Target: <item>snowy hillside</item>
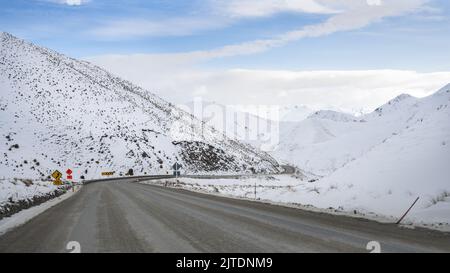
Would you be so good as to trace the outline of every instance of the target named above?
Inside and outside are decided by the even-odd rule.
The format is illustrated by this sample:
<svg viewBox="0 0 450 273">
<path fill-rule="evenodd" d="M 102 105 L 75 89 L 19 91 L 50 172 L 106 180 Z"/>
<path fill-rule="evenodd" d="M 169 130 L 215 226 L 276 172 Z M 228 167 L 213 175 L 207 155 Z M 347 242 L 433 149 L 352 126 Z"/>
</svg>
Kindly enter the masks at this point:
<svg viewBox="0 0 450 273">
<path fill-rule="evenodd" d="M 225 135 L 231 139 L 251 145 L 263 151 L 271 151 L 277 143 L 279 132 L 279 122 L 271 119 L 272 117 L 279 118 L 280 114 L 278 108 L 262 107 L 259 109 L 256 107 L 247 107 L 232 105 L 222 105 L 218 103 L 200 100 L 195 100 L 179 106 L 181 108 Z M 252 110 L 257 112 L 258 115 L 251 113 Z"/>
<path fill-rule="evenodd" d="M 293 106 L 285 106 L 280 108 L 280 121 L 285 122 L 297 122 L 301 121 L 305 119 L 315 111 L 311 108 L 303 105 L 295 105 Z"/>
<path fill-rule="evenodd" d="M 431 96 L 420 99 L 407 95 L 401 95 L 370 113 L 353 120 L 337 115 L 313 115 L 304 121 L 283 127 L 281 142 L 274 154 L 279 158 L 292 163 L 302 169 L 324 177 L 307 187 L 299 186 L 296 195 L 282 197 L 285 201 L 309 204 L 322 208 L 332 207 L 350 211 L 354 209 L 392 216 L 398 216 L 405 211 L 415 198 L 420 197 L 418 204 L 409 217 L 412 222 L 435 223 L 450 223 L 450 171 L 448 167 L 450 160 L 450 84 Z"/>
<path fill-rule="evenodd" d="M 303 131 L 301 122 L 309 119 L 311 120 L 303 123 L 313 123 L 309 126 L 317 127 L 315 123 L 320 124 L 328 120 L 338 122 L 364 122 L 351 114 L 339 112 L 334 110 L 325 110 L 315 111 L 311 108 L 302 105 L 286 106 L 281 107 L 275 106 L 251 106 L 245 107 L 237 105 L 223 105 L 214 102 L 200 100 L 189 102 L 179 107 L 221 132 L 231 139 L 249 144 L 262 150 L 269 152 L 273 152 L 280 144 L 280 138 L 289 138 L 293 135 L 298 134 L 294 131 Z M 319 126 L 324 131 L 306 132 L 302 132 L 302 137 L 299 141 L 306 145 L 312 144 L 327 136 L 326 128 Z M 294 145 L 298 146 L 300 142 L 295 142 Z M 282 146 L 287 141 L 281 141 Z M 320 121 L 315 122 L 315 118 Z M 317 140 L 312 140 L 315 136 Z M 315 135 L 308 135 L 310 133 Z"/>
<path fill-rule="evenodd" d="M 368 127 L 364 122 L 357 122 L 337 121 L 330 119 L 324 119 L 311 117 L 299 123 L 282 123 L 280 126 L 280 141 L 273 154 L 278 159 L 295 165 L 306 171 L 322 176 L 329 174 L 351 160 L 357 155 L 364 152 L 367 148 L 367 142 L 375 144 L 382 137 L 373 136 L 372 139 L 361 139 L 365 129 Z M 346 140 L 341 140 L 344 135 Z"/>
<path fill-rule="evenodd" d="M 259 199 L 274 202 L 316 209 L 330 213 L 344 214 L 395 223 L 419 196 L 419 200 L 402 223 L 435 228 L 443 230 L 450 230 L 450 120 L 450 84 L 433 95 L 420 99 L 405 94 L 395 98 L 371 113 L 357 118 L 350 115 L 331 111 L 321 111 L 313 114 L 301 122 L 282 123 L 281 142 L 274 154 L 286 161 L 295 164 L 306 173 L 320 174 L 319 180 L 310 175 L 305 179 L 300 179 L 290 175 L 230 180 L 199 180 L 183 178 L 173 182 L 173 187 L 180 187 L 191 190 L 242 198 L 255 198 L 255 188 Z"/>
<path fill-rule="evenodd" d="M 330 120 L 338 122 L 356 122 L 361 120 L 350 114 L 338 112 L 336 111 L 326 110 L 322 110 L 314 113 L 309 116 L 310 119 L 321 119 Z"/>
<path fill-rule="evenodd" d="M 364 156 L 373 149 L 380 146 L 380 150 L 388 140 L 398 138 L 410 127 L 418 126 L 417 121 L 426 118 L 430 119 L 427 124 L 434 124 L 433 120 L 441 118 L 449 120 L 444 109 L 435 116 L 430 116 L 426 109 L 437 107 L 441 104 L 446 105 L 447 101 L 437 93 L 431 97 L 420 99 L 407 95 L 400 95 L 377 109 L 373 112 L 359 117 L 354 117 L 348 114 L 329 111 L 320 111 L 313 114 L 303 121 L 296 123 L 289 123 L 281 125 L 281 141 L 274 154 L 278 158 L 292 163 L 303 169 L 321 176 L 327 176 L 343 166 Z M 444 124 L 436 124 L 428 129 L 449 133 Z M 416 137 L 420 139 L 426 137 L 419 135 L 423 132 L 416 132 Z"/>
<path fill-rule="evenodd" d="M 406 204 L 397 202 L 403 198 L 413 199 L 420 195 L 419 207 L 427 210 L 427 217 L 437 217 L 442 216 L 450 211 L 450 169 L 448 168 L 450 160 L 450 88 L 446 87 L 430 97 L 419 99 L 404 96 L 396 99 L 382 107 L 381 116 L 367 115 L 368 124 L 374 123 L 379 130 L 383 128 L 380 123 L 385 123 L 386 137 L 382 142 L 372 146 L 370 150 L 336 171 L 329 176 L 321 180 L 320 186 L 325 188 L 334 184 L 341 203 L 345 199 L 348 205 L 355 203 L 365 207 L 373 207 L 373 203 L 378 203 L 379 211 L 383 213 L 405 209 Z M 366 193 L 374 198 L 368 198 L 362 192 Z M 397 123 L 396 128 L 390 123 Z"/>
<path fill-rule="evenodd" d="M 53 169 L 58 169 L 63 171 L 68 168 L 74 169 L 75 179 L 83 178 L 87 179 L 99 177 L 101 171 L 116 171 L 116 175 L 123 174 L 132 168 L 135 175 L 143 174 L 166 173 L 174 162 L 181 162 L 186 172 L 277 172 L 278 164 L 272 157 L 249 146 L 229 139 L 197 119 L 151 93 L 117 77 L 89 63 L 76 60 L 20 40 L 4 32 L 0 36 L 0 134 L 2 159 L 0 161 L 0 177 L 14 177 L 47 178 Z"/>
</svg>

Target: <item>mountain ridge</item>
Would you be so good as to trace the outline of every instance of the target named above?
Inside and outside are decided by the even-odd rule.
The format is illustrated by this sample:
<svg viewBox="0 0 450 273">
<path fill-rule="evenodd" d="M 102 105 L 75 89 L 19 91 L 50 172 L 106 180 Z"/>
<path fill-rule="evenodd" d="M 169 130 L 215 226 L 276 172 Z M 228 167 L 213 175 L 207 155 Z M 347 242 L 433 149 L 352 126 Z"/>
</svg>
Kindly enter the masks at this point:
<svg viewBox="0 0 450 273">
<path fill-rule="evenodd" d="M 287 161 L 308 172 L 323 176 L 327 176 L 342 167 L 366 154 L 379 145 L 383 146 L 389 139 L 399 136 L 415 127 L 425 123 L 427 119 L 447 119 L 447 124 L 450 119 L 443 114 L 447 111 L 448 101 L 443 92 L 439 91 L 431 95 L 420 99 L 409 95 L 400 95 L 370 113 L 358 117 L 359 122 L 349 122 L 335 118 L 329 119 L 313 118 L 314 122 L 309 119 L 296 123 L 288 124 L 281 129 L 282 133 L 281 141 L 277 148 L 272 154 L 281 161 Z M 439 126 L 444 130 L 444 125 L 436 124 L 431 130 L 439 132 Z M 419 139 L 420 135 L 415 137 Z M 436 140 L 439 142 L 444 140 Z"/>
<path fill-rule="evenodd" d="M 150 92 L 119 78 L 100 68 L 85 61 L 79 61 L 49 49 L 43 48 L 19 39 L 8 33 L 3 33 L 1 37 L 0 52 L 0 108 L 6 118 L 0 123 L 6 143 L 0 151 L 6 158 L 0 162 L 0 173 L 4 176 L 33 176 L 48 177 L 50 170 L 70 168 L 74 169 L 80 178 L 97 178 L 102 169 L 111 170 L 124 174 L 132 168 L 136 174 L 155 173 L 167 173 L 173 163 L 180 160 L 187 172 L 230 172 L 235 173 L 278 172 L 278 163 L 271 156 L 248 145 L 229 139 L 189 114 L 181 110 Z M 27 156 L 21 149 L 27 149 L 28 153 L 38 153 L 37 159 Z M 29 164 L 35 160 L 40 164 Z M 19 148 L 10 148 L 17 144 Z"/>
</svg>

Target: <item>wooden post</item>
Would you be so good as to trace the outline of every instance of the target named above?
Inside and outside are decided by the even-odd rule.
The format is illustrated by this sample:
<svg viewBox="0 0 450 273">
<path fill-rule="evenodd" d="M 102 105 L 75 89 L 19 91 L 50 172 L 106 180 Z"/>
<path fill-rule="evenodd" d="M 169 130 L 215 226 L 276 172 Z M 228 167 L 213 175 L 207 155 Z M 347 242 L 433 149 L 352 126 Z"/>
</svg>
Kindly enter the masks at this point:
<svg viewBox="0 0 450 273">
<path fill-rule="evenodd" d="M 419 197 L 417 197 L 417 198 L 410 207 L 405 213 L 398 221 L 396 224 L 398 225 L 402 221 L 412 208 L 417 202 L 419 199 Z"/>
</svg>

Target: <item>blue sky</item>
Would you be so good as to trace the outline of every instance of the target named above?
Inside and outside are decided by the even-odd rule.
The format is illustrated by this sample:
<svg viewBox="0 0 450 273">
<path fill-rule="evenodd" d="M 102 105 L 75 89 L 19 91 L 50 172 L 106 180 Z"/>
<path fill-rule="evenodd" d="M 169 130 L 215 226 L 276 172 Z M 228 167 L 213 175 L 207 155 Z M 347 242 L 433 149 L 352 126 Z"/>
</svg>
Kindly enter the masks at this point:
<svg viewBox="0 0 450 273">
<path fill-rule="evenodd" d="M 272 37 L 278 34 L 309 25 L 318 24 L 333 15 L 324 12 L 298 12 L 289 9 L 257 16 L 230 14 L 216 7 L 221 6 L 221 1 L 152 0 L 148 1 L 89 0 L 79 5 L 69 5 L 63 0 L 1 0 L 0 19 L 1 30 L 10 32 L 15 35 L 75 57 L 82 57 L 109 54 L 160 53 L 186 52 L 200 50 L 208 50 L 231 44 Z M 448 51 L 450 44 L 449 2 L 444 0 L 434 0 L 423 4 L 427 9 L 411 12 L 372 23 L 365 27 L 318 37 L 299 39 L 257 54 L 215 59 L 208 63 L 213 67 L 227 67 L 278 69 L 380 69 L 388 68 L 409 69 L 420 71 L 441 71 L 450 69 L 450 55 Z M 126 24 L 132 21 L 137 26 L 129 28 L 147 28 L 146 22 L 161 22 L 161 26 L 153 26 L 157 30 L 127 35 L 118 35 L 106 34 L 122 23 Z M 163 26 L 167 22 L 167 31 Z"/>
<path fill-rule="evenodd" d="M 358 103 L 355 107 L 372 108 L 402 91 L 421 96 L 429 94 L 442 84 L 450 81 L 447 73 L 450 69 L 450 3 L 446 0 L 190 0 L 126 0 L 0 0 L 0 30 L 74 57 L 87 59 L 119 75 L 152 90 L 159 90 L 163 96 L 175 101 L 186 101 L 196 94 L 201 94 L 212 100 L 228 100 L 222 94 L 228 82 L 235 82 L 236 86 L 231 87 L 242 93 L 239 86 L 245 83 L 248 101 L 254 102 L 263 88 L 267 94 L 259 103 L 289 104 L 293 99 L 273 98 L 282 93 L 290 93 L 290 98 L 297 97 L 296 103 L 325 104 L 349 108 Z M 351 89 L 356 93 L 347 100 L 319 97 L 314 101 L 311 89 L 323 90 L 338 89 L 335 82 L 328 79 L 340 76 L 341 88 Z M 265 90 L 264 80 L 268 77 L 263 71 L 274 71 L 270 90 Z M 348 71 L 345 73 L 323 73 L 319 71 Z M 393 75 L 397 75 L 396 81 L 385 81 Z M 304 73 L 308 71 L 318 71 L 316 75 Z M 349 86 L 350 79 L 356 83 Z M 363 90 L 365 99 L 361 99 Z"/>
</svg>

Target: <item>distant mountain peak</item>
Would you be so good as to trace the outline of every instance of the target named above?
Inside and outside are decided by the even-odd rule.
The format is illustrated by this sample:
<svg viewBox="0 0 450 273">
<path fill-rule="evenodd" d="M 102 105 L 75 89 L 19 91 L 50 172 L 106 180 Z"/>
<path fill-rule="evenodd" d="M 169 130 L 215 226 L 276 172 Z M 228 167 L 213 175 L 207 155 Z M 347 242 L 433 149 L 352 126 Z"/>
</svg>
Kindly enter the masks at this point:
<svg viewBox="0 0 450 273">
<path fill-rule="evenodd" d="M 442 88 L 438 91 L 435 93 L 438 94 L 450 93 L 450 83 L 448 84 Z"/>
<path fill-rule="evenodd" d="M 320 119 L 324 119 L 331 120 L 339 122 L 347 122 L 358 121 L 358 119 L 354 116 L 350 114 L 331 110 L 321 110 L 315 112 L 309 116 L 308 115 L 308 119 L 315 119 L 313 118 Z"/>
<path fill-rule="evenodd" d="M 410 105 L 415 103 L 415 102 L 419 99 L 415 97 L 408 94 L 401 94 L 399 95 L 393 99 L 392 99 L 385 104 L 375 109 L 374 113 L 376 113 L 376 115 L 380 116 L 384 113 L 388 112 L 397 111 L 395 110 L 403 107 L 403 106 L 407 107 Z"/>
<path fill-rule="evenodd" d="M 393 99 L 388 102 L 388 104 L 397 103 L 401 101 L 403 101 L 409 99 L 414 99 L 416 98 L 408 94 L 404 93 L 403 93 L 399 95 Z"/>
</svg>

